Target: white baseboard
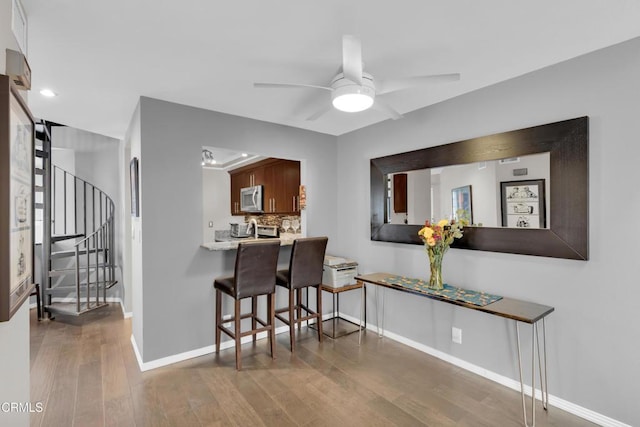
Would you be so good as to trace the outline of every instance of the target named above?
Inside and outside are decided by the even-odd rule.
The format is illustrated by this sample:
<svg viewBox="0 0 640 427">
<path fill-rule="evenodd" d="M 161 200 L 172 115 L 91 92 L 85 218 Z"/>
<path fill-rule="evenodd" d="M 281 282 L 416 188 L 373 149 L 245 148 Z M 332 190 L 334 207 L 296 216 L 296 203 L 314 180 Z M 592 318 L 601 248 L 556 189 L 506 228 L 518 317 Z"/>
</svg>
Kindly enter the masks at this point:
<svg viewBox="0 0 640 427">
<path fill-rule="evenodd" d="M 404 337 L 389 331 L 383 330 L 382 332 L 383 336 L 433 356 L 444 361 L 469 371 L 507 387 L 520 392 L 521 388 L 519 381 L 501 375 L 420 343 L 408 339 Z M 597 424 L 604 427 L 633 427 L 629 425 L 550 394 L 549 395 L 549 404 L 555 407 Z M 360 320 L 356 317 L 340 313 L 340 316 L 357 324 Z M 377 325 L 367 324 L 366 329 L 378 332 Z M 531 387 L 525 384 L 524 391 L 527 396 L 531 396 Z M 541 400 L 541 393 L 540 389 L 535 389 L 536 399 Z"/>
<path fill-rule="evenodd" d="M 139 367 L 142 372 L 158 368 L 180 362 L 190 359 L 210 354 L 215 352 L 215 345 L 208 346 L 173 355 L 147 362 L 143 362 L 143 361 L 134 337 L 132 333 L 131 340 Z M 235 342 L 232 340 L 226 340 L 220 346 L 220 350 L 222 350 L 235 347 Z M 276 334 L 284 333 L 288 333 L 289 329 L 288 326 L 282 326 L 276 329 Z M 243 344 L 251 342 L 253 337 L 247 336 L 240 339 Z M 257 334 L 257 339 L 267 339 L 267 332 L 262 332 Z"/>
</svg>

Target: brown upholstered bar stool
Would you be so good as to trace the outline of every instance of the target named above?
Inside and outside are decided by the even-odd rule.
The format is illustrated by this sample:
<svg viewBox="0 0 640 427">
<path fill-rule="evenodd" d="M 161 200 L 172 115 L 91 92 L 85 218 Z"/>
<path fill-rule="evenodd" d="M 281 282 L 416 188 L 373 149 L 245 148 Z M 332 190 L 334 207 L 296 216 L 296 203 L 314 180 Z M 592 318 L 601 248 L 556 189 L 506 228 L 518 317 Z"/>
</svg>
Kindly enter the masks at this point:
<svg viewBox="0 0 640 427">
<path fill-rule="evenodd" d="M 289 292 L 288 307 L 276 310 L 275 317 L 289 326 L 291 351 L 295 352 L 295 325 L 300 326 L 301 322 L 317 318 L 318 339 L 322 341 L 322 293 L 321 289 L 324 259 L 328 237 L 314 237 L 312 238 L 302 238 L 294 240 L 290 260 L 289 269 L 278 271 L 277 276 L 277 285 L 288 288 Z M 302 288 L 315 287 L 317 292 L 317 310 L 315 313 L 302 303 Z M 279 314 L 288 311 L 288 318 Z M 302 310 L 306 311 L 306 315 L 302 317 Z M 293 296 L 297 293 L 297 297 Z"/>
<path fill-rule="evenodd" d="M 256 334 L 267 330 L 268 334 L 271 356 L 275 358 L 275 316 L 275 290 L 277 263 L 280 245 L 279 241 L 259 241 L 257 242 L 241 242 L 238 246 L 236 258 L 234 275 L 230 277 L 216 278 L 213 285 L 216 290 L 216 319 L 215 323 L 216 335 L 216 353 L 220 352 L 221 332 L 225 333 L 235 340 L 236 360 L 236 369 L 241 370 L 241 337 L 252 335 L 255 342 Z M 233 317 L 225 322 L 233 322 L 235 327 L 233 331 L 224 326 L 222 320 L 222 293 L 229 295 L 235 300 L 234 313 Z M 267 322 L 257 317 L 257 298 L 261 295 L 267 295 Z M 241 314 L 241 299 L 252 297 L 252 304 L 251 313 Z M 251 318 L 251 330 L 241 332 L 241 319 Z M 257 328 L 257 323 L 261 324 L 262 328 Z"/>
</svg>

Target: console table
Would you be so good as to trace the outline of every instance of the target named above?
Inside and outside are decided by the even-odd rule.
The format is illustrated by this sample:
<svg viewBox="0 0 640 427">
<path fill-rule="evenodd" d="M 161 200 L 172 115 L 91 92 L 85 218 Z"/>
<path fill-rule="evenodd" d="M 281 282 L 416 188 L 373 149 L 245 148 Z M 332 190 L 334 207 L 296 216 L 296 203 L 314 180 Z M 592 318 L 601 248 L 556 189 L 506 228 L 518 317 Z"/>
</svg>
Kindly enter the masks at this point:
<svg viewBox="0 0 640 427">
<path fill-rule="evenodd" d="M 426 294 L 398 284 L 388 283 L 389 279 L 398 276 L 386 273 L 375 273 L 355 276 L 355 280 L 363 285 L 370 284 L 376 286 L 376 307 L 378 298 L 377 293 L 378 287 L 387 288 L 414 294 L 493 315 L 515 320 L 516 336 L 524 425 L 529 427 L 526 408 L 520 343 L 519 322 L 532 325 L 532 364 L 531 369 L 532 405 L 531 426 L 535 426 L 535 365 L 537 360 L 540 377 L 541 399 L 543 408 L 547 411 L 548 403 L 546 341 L 545 318 L 554 311 L 554 307 L 504 297 L 497 301 L 481 306 L 430 294 Z M 542 346 L 540 340 L 538 326 L 538 322 L 542 322 Z M 379 329 L 381 322 L 377 322 Z"/>
</svg>

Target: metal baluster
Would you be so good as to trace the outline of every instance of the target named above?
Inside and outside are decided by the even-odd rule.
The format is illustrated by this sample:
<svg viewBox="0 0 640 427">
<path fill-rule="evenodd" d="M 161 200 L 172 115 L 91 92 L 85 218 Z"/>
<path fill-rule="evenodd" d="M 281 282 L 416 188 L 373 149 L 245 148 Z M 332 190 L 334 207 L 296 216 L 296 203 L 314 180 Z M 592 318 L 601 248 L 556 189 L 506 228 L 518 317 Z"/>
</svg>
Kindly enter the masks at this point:
<svg viewBox="0 0 640 427">
<path fill-rule="evenodd" d="M 73 187 L 74 185 L 74 192 L 73 190 L 74 196 L 74 211 L 73 209 L 74 215 L 74 234 L 78 234 L 77 213 L 77 185 L 78 179 L 75 175 L 74 178 L 74 182 Z"/>
<path fill-rule="evenodd" d="M 63 183 L 64 187 L 63 192 L 63 219 L 64 221 L 63 234 L 67 235 L 67 173 L 68 172 L 64 171 L 63 178 Z"/>
<path fill-rule="evenodd" d="M 100 285 L 99 278 L 100 273 L 99 264 L 99 253 L 100 243 L 99 239 L 100 233 L 96 232 L 94 235 L 95 251 L 95 269 L 96 277 L 95 275 L 96 287 L 96 293 L 95 297 L 96 301 L 96 307 L 100 306 L 99 305 L 99 283 Z"/>
<path fill-rule="evenodd" d="M 86 297 L 87 301 L 87 310 L 90 306 L 90 282 L 91 284 L 90 277 L 90 246 L 91 238 L 87 236 L 86 240 L 87 244 L 88 244 L 86 248 L 86 287 L 87 293 Z"/>
<path fill-rule="evenodd" d="M 79 253 L 79 246 L 77 243 L 75 246 L 76 274 L 76 312 L 79 313 L 80 311 L 80 303 L 81 299 L 80 294 L 80 277 L 79 264 L 80 260 Z"/>
</svg>

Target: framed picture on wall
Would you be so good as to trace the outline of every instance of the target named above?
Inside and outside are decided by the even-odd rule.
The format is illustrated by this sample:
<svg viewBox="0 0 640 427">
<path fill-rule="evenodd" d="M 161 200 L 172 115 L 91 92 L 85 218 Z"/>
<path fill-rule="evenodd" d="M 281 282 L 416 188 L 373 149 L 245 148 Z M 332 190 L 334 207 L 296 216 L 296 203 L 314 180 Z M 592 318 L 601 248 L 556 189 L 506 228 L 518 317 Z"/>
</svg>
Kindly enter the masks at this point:
<svg viewBox="0 0 640 427">
<path fill-rule="evenodd" d="M 139 194 L 139 163 L 137 157 L 134 157 L 130 163 L 130 184 L 131 206 L 131 215 L 134 217 L 140 217 Z"/>
<path fill-rule="evenodd" d="M 0 75 L 0 321 L 8 321 L 28 298 L 34 288 L 33 277 L 33 226 L 34 208 L 32 196 L 33 188 L 34 119 L 15 86 L 7 76 Z"/>
<path fill-rule="evenodd" d="M 528 180 L 501 182 L 502 227 L 514 228 L 546 228 L 545 205 L 545 179 L 538 179 L 536 180 Z"/>
<path fill-rule="evenodd" d="M 472 186 L 470 185 L 459 187 L 451 190 L 452 194 L 452 212 L 453 218 L 457 221 L 461 219 L 466 219 L 469 224 L 473 224 L 472 201 Z"/>
</svg>

